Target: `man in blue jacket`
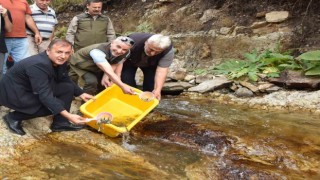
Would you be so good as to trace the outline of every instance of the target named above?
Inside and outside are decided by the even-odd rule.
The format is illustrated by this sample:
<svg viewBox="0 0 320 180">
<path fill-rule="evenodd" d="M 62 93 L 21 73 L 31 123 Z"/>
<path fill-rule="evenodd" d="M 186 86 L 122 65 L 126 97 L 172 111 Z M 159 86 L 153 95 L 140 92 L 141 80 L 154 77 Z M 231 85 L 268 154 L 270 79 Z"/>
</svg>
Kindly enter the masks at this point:
<svg viewBox="0 0 320 180">
<path fill-rule="evenodd" d="M 85 101 L 94 97 L 88 94 L 83 93 L 82 89 L 73 83 L 68 76 L 67 63 L 72 51 L 72 44 L 66 40 L 56 39 L 51 42 L 47 50 L 39 54 L 27 58 L 17 63 L 5 74 L 0 82 L 0 104 L 14 110 L 5 115 L 3 119 L 7 126 L 12 132 L 23 136 L 25 133 L 20 123 L 24 120 L 45 116 L 53 114 L 53 122 L 50 127 L 52 131 L 62 131 L 79 130 L 83 127 L 74 124 L 84 124 L 86 119 L 78 115 L 69 113 L 70 107 L 74 96 L 78 96 Z"/>
</svg>

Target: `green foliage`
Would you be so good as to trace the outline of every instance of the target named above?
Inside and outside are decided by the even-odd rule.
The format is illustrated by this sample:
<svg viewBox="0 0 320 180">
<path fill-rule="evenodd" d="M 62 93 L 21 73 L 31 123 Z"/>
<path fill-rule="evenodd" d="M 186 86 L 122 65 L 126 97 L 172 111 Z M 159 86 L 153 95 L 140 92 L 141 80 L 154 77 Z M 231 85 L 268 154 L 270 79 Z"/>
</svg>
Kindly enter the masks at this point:
<svg viewBox="0 0 320 180">
<path fill-rule="evenodd" d="M 279 77 L 280 72 L 286 69 L 293 70 L 301 70 L 305 72 L 305 75 L 320 75 L 320 50 L 314 51 L 310 51 L 302 54 L 296 58 L 287 54 L 288 53 L 273 52 L 269 50 L 266 50 L 260 53 L 259 54 L 256 49 L 253 52 L 244 54 L 245 60 L 230 60 L 216 66 L 211 71 L 216 74 L 222 74 L 226 75 L 229 79 L 235 79 L 246 76 L 252 81 L 256 81 L 259 79 L 258 74 L 264 74 L 268 77 Z"/>
<path fill-rule="evenodd" d="M 253 52 L 244 54 L 245 60 L 230 60 L 215 67 L 212 72 L 216 74 L 225 74 L 228 78 L 232 79 L 236 79 L 241 77 L 246 76 L 253 81 L 257 81 L 259 78 L 258 74 L 265 74 L 269 77 L 279 77 L 280 72 L 285 69 L 289 67 L 299 68 L 299 67 L 294 60 L 292 56 L 270 51 L 271 50 L 266 50 L 260 53 L 256 50 L 253 50 Z"/>
<path fill-rule="evenodd" d="M 197 75 L 203 75 L 207 73 L 207 70 L 205 69 L 196 69 L 195 71 L 194 69 L 194 74 Z"/>
<path fill-rule="evenodd" d="M 311 51 L 304 53 L 297 57 L 298 60 L 304 60 L 315 61 L 319 61 L 320 59 L 320 50 L 315 50 L 317 51 Z"/>
<path fill-rule="evenodd" d="M 152 32 L 153 28 L 152 27 L 149 23 L 145 22 L 144 22 L 140 24 L 136 27 L 136 32 Z"/>
<path fill-rule="evenodd" d="M 317 51 L 310 51 L 302 54 L 296 58 L 302 65 L 305 72 L 305 75 L 312 75 L 312 76 L 316 75 L 320 75 L 320 50 L 315 50 Z"/>
<path fill-rule="evenodd" d="M 65 39 L 67 30 L 67 27 L 65 26 L 63 26 L 59 28 L 55 31 L 55 37 L 62 39 Z"/>
</svg>

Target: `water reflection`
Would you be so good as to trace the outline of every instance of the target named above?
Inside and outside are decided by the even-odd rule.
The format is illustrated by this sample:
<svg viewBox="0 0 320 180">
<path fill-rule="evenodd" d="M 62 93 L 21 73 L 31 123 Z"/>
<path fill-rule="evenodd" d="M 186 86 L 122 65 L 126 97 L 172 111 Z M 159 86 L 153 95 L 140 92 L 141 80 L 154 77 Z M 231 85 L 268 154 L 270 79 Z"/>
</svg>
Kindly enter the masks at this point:
<svg viewBox="0 0 320 180">
<path fill-rule="evenodd" d="M 114 153 L 108 153 L 99 148 L 77 144 L 71 144 L 60 142 L 46 142 L 36 146 L 22 155 L 19 168 L 34 174 L 43 179 L 53 178 L 58 179 L 171 179 L 300 179 L 320 179 L 320 121 L 317 115 L 303 113 L 254 110 L 244 107 L 217 104 L 209 99 L 201 99 L 193 100 L 182 98 L 162 99 L 158 107 L 151 113 L 161 115 L 148 117 L 129 133 L 111 140 L 127 151 L 127 157 Z M 5 170 L 2 172 L 15 172 L 17 167 L 12 166 L 12 171 Z M 145 161 L 157 168 L 142 165 Z M 112 139 L 100 134 L 104 141 Z M 143 161 L 136 161 L 136 156 L 142 157 Z M 92 137 L 96 132 L 90 132 Z M 91 141 L 97 141 L 94 137 Z M 100 147 L 109 146 L 104 144 Z"/>
<path fill-rule="evenodd" d="M 237 139 L 227 151 L 225 158 L 234 158 L 233 163 L 240 163 L 244 166 L 260 167 L 262 169 L 266 169 L 270 172 L 284 174 L 279 177 L 284 177 L 314 179 L 320 177 L 320 133 L 319 129 L 320 125 L 319 116 L 306 113 L 302 113 L 256 110 L 250 109 L 246 107 L 217 104 L 208 99 L 187 100 L 183 99 L 167 100 L 163 100 L 157 109 L 162 113 L 166 114 L 172 118 L 182 119 L 201 124 L 207 129 L 214 129 L 214 131 L 221 131 L 232 137 Z M 215 151 L 215 144 L 208 144 L 201 150 L 208 151 Z"/>
</svg>

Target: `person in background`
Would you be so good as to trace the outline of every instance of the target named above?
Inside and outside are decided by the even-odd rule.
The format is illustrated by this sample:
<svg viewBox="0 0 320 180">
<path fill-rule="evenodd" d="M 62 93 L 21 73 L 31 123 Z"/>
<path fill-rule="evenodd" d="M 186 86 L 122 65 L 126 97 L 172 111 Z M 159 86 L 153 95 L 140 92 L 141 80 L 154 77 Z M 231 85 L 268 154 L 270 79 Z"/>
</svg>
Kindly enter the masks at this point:
<svg viewBox="0 0 320 180">
<path fill-rule="evenodd" d="M 22 121 L 42 116 L 53 115 L 53 122 L 49 128 L 54 132 L 80 130 L 86 119 L 78 115 L 69 113 L 70 107 L 74 96 L 79 96 L 82 100 L 86 101 L 94 97 L 93 96 L 85 93 L 70 79 L 67 73 L 67 62 L 72 52 L 72 44 L 66 40 L 58 39 L 54 39 L 49 45 L 47 50 L 36 55 L 24 59 L 17 63 L 11 68 L 7 72 L 0 81 L 0 104 L 14 110 L 5 115 L 3 119 L 9 130 L 16 134 L 22 135 L 26 134 L 22 127 Z"/>
<path fill-rule="evenodd" d="M 12 20 L 10 12 L 5 8 L 0 5 L 0 80 L 2 77 L 2 70 L 4 63 L 5 54 L 7 51 L 6 45 L 5 42 L 5 32 L 11 32 L 12 28 Z"/>
<path fill-rule="evenodd" d="M 11 32 L 6 32 L 5 36 L 5 40 L 6 46 L 8 51 L 5 56 L 5 62 L 9 54 L 10 54 L 15 62 L 17 62 L 29 56 L 28 49 L 29 44 L 28 43 L 26 31 L 26 26 L 34 32 L 35 36 L 35 43 L 40 44 L 42 40 L 41 36 L 31 16 L 30 17 L 31 11 L 29 5 L 26 0 L 0 0 L 0 4 L 5 8 L 9 10 L 11 14 L 13 22 L 13 28 Z M 3 73 L 6 73 L 7 67 L 3 65 Z"/>
<path fill-rule="evenodd" d="M 74 46 L 74 50 L 75 52 L 80 49 L 87 46 L 94 44 L 100 43 L 109 42 L 116 38 L 115 31 L 112 23 L 109 17 L 101 13 L 103 4 L 102 0 L 88 0 L 86 5 L 87 11 L 74 17 L 70 23 L 66 35 L 66 39 L 71 42 Z"/>
<path fill-rule="evenodd" d="M 34 39 L 35 35 L 33 32 L 28 29 L 27 30 L 28 39 L 29 45 L 29 55 L 34 55 L 39 53 L 45 51 L 52 40 L 54 36 L 54 31 L 55 27 L 58 23 L 55 12 L 49 5 L 51 2 L 51 0 L 35 0 L 35 3 L 30 6 L 30 8 L 32 12 L 31 16 L 36 24 L 42 38 L 42 42 L 41 44 L 37 44 Z"/>
<path fill-rule="evenodd" d="M 112 83 L 110 79 L 122 89 L 124 93 L 132 94 L 133 90 L 128 86 L 123 83 L 120 79 L 121 72 L 123 63 L 130 55 L 130 50 L 133 46 L 134 42 L 131 38 L 120 36 L 115 39 L 110 43 L 104 43 L 91 45 L 87 47 L 81 49 L 71 56 L 70 61 L 70 69 L 69 73 L 78 75 L 76 76 L 70 76 L 74 82 L 78 82 L 77 77 L 81 77 L 84 81 L 84 86 L 83 88 L 84 92 L 91 94 L 96 94 L 103 90 L 106 87 L 110 86 Z"/>
<path fill-rule="evenodd" d="M 131 50 L 131 55 L 129 59 L 124 62 L 122 71 L 121 76 L 122 81 L 127 84 L 131 86 L 136 87 L 135 75 L 138 67 L 142 70 L 144 76 L 143 85 L 143 91 L 150 91 L 154 93 L 155 97 L 159 100 L 161 99 L 161 92 L 168 73 L 169 67 L 173 63 L 174 53 L 173 47 L 169 37 L 159 34 L 138 33 L 134 33 L 127 36 L 135 40 L 135 46 Z"/>
</svg>

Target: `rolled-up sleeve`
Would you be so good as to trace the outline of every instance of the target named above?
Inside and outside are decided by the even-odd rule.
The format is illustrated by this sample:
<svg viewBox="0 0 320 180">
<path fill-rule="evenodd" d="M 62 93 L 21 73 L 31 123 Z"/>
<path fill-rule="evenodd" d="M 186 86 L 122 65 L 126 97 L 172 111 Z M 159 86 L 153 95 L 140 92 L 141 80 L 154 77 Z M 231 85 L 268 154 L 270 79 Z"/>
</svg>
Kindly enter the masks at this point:
<svg viewBox="0 0 320 180">
<path fill-rule="evenodd" d="M 89 52 L 91 53 L 89 53 L 93 60 L 95 64 L 98 63 L 107 62 L 106 58 L 106 54 L 102 51 L 98 49 L 94 49 Z"/>
</svg>

